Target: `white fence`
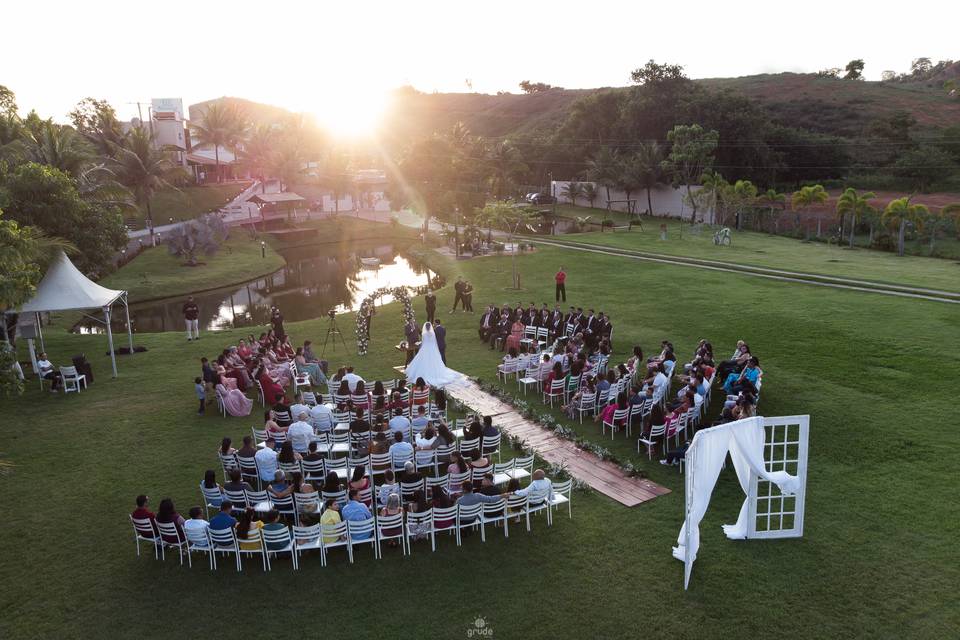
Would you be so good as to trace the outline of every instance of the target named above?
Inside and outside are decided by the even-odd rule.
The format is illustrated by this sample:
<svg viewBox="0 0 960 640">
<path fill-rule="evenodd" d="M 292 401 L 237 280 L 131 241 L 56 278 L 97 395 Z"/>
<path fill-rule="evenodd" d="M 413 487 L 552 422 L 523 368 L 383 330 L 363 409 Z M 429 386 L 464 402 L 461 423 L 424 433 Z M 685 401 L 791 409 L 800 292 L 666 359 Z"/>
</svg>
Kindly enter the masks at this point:
<svg viewBox="0 0 960 640">
<path fill-rule="evenodd" d="M 689 218 L 692 212 L 691 208 L 683 202 L 687 189 L 685 185 L 675 189 L 668 185 L 660 185 L 651 190 L 652 214 L 660 217 Z M 627 194 L 612 187 L 609 191 L 609 200 L 618 201 L 611 203 L 609 208 L 617 211 L 628 212 Z M 635 200 L 634 211 L 642 215 L 648 208 L 647 194 L 645 188 L 630 193 L 630 199 Z M 563 195 L 565 186 L 571 181 L 551 181 L 551 193 L 562 203 L 570 203 L 570 199 Z M 594 207 L 607 208 L 608 195 L 605 187 L 594 182 L 598 195 L 594 203 Z M 698 210 L 697 215 L 700 220 L 709 224 L 713 223 L 713 212 Z M 585 198 L 579 197 L 576 204 L 582 206 L 590 206 Z M 696 185 L 690 188 L 694 193 L 703 187 Z M 581 184 L 589 183 L 577 181 Z"/>
</svg>

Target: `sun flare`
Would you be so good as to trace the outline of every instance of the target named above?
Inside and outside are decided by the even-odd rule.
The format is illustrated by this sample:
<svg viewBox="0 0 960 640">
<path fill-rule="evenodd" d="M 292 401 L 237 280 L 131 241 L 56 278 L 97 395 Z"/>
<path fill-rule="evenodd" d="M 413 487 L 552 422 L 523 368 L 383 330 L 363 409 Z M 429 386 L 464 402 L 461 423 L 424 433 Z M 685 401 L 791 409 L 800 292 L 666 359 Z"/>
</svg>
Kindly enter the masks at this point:
<svg viewBox="0 0 960 640">
<path fill-rule="evenodd" d="M 319 97 L 313 104 L 311 109 L 320 125 L 335 137 L 355 138 L 372 136 L 380 124 L 388 105 L 387 91 L 361 90 L 344 91 L 340 95 Z"/>
</svg>

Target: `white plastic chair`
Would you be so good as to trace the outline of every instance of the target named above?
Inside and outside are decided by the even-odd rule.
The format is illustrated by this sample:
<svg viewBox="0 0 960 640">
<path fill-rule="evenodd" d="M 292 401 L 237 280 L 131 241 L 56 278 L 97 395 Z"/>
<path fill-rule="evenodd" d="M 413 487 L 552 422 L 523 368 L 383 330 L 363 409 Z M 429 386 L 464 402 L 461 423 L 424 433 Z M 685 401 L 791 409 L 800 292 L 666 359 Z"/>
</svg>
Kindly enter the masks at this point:
<svg viewBox="0 0 960 640">
<path fill-rule="evenodd" d="M 251 555 L 260 554 L 262 562 L 263 570 L 267 572 L 267 563 L 265 550 L 262 533 L 262 529 L 252 528 L 247 533 L 246 537 L 237 540 L 238 564 L 239 562 L 239 555 Z M 256 549 L 246 549 L 241 546 L 243 544 L 255 544 L 259 547 Z"/>
<path fill-rule="evenodd" d="M 380 552 L 376 528 L 375 519 L 373 517 L 363 520 L 347 520 L 349 545 L 348 549 L 350 562 L 353 563 L 354 559 L 354 554 L 353 549 L 355 545 L 370 544 L 374 552 L 375 559 L 380 557 Z"/>
<path fill-rule="evenodd" d="M 230 527 L 222 529 L 208 529 L 209 538 L 215 552 L 222 553 L 227 555 L 232 554 L 235 556 L 237 572 L 242 571 L 242 567 L 239 549 L 234 529 Z"/>
<path fill-rule="evenodd" d="M 579 415 L 580 423 L 583 424 L 583 417 L 584 413 L 594 414 L 596 410 L 596 392 L 591 392 L 583 391 L 575 408 Z"/>
<path fill-rule="evenodd" d="M 289 529 L 285 526 L 281 529 L 261 529 L 262 536 L 267 569 L 272 570 L 270 559 L 271 554 L 276 557 L 282 553 L 289 553 L 291 558 L 293 570 L 299 569 L 297 555 L 294 551 L 295 546 Z M 277 545 L 282 544 L 282 548 L 271 549 L 269 545 Z"/>
<path fill-rule="evenodd" d="M 483 516 L 483 503 L 478 503 L 474 505 L 458 505 L 457 509 L 456 526 L 456 534 L 457 546 L 461 546 L 461 534 L 464 529 L 479 527 L 481 532 L 481 540 L 485 543 L 485 530 Z"/>
<path fill-rule="evenodd" d="M 546 402 L 549 400 L 550 407 L 552 408 L 554 398 L 560 398 L 562 401 L 565 397 L 565 382 L 562 378 L 558 380 L 553 380 L 550 385 L 550 389 L 544 389 L 543 394 L 544 398 L 543 401 Z"/>
<path fill-rule="evenodd" d="M 130 520 L 134 530 L 138 558 L 140 554 L 139 542 L 142 540 L 150 543 L 154 546 L 155 554 L 155 559 L 159 559 L 160 555 L 160 536 L 156 532 L 150 519 L 140 519 L 130 516 Z"/>
<path fill-rule="evenodd" d="M 602 432 L 603 434 L 608 426 L 611 430 L 611 440 L 613 440 L 615 432 L 621 428 L 625 428 L 628 436 L 630 435 L 630 427 L 628 419 L 629 415 L 629 408 L 623 409 L 615 409 L 613 417 L 608 421 L 602 421 Z"/>
<path fill-rule="evenodd" d="M 657 437 L 661 439 L 662 448 L 665 454 L 666 448 L 666 439 L 665 437 L 666 427 L 665 423 L 660 425 L 652 425 L 650 432 L 644 437 L 643 435 L 638 439 L 637 448 L 639 454 L 641 443 L 647 447 L 648 459 L 652 459 L 652 449 L 656 442 Z"/>
<path fill-rule="evenodd" d="M 328 550 L 338 547 L 343 547 L 347 548 L 349 558 L 352 564 L 352 550 L 348 536 L 348 527 L 347 522 L 343 521 L 333 524 L 320 524 L 320 533 L 321 561 L 324 567 L 327 563 L 327 556 Z M 327 538 L 337 538 L 328 542 Z"/>
<path fill-rule="evenodd" d="M 385 516 L 381 515 L 376 518 L 376 537 L 377 541 L 376 546 L 378 557 L 382 558 L 382 554 L 381 543 L 387 540 L 400 539 L 402 551 L 404 555 L 408 555 L 407 543 L 402 511 L 392 516 Z M 395 530 L 391 533 L 388 531 Z"/>
<path fill-rule="evenodd" d="M 550 506 L 556 510 L 560 505 L 565 504 L 568 506 L 568 516 L 572 520 L 572 478 L 568 480 L 553 484 L 551 498 L 549 502 Z"/>
<path fill-rule="evenodd" d="M 75 366 L 63 366 L 58 368 L 62 377 L 64 388 L 64 393 L 68 393 L 72 391 L 80 392 L 80 382 L 85 390 L 87 387 L 87 382 L 84 374 L 79 374 Z"/>
<path fill-rule="evenodd" d="M 192 552 L 197 551 L 207 554 L 211 571 L 216 569 L 215 558 L 215 554 L 209 534 L 208 528 L 196 530 L 184 526 L 184 531 L 187 542 L 187 550 L 188 564 L 192 569 L 192 561 L 191 556 Z"/>
</svg>

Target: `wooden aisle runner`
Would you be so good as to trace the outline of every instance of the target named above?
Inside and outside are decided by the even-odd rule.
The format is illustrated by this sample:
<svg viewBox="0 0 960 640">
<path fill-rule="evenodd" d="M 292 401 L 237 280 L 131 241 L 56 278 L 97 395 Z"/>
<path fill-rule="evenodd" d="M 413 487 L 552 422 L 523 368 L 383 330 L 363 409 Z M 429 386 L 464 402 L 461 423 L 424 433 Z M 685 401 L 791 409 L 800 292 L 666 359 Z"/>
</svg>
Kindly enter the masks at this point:
<svg viewBox="0 0 960 640">
<path fill-rule="evenodd" d="M 628 506 L 635 506 L 671 491 L 646 479 L 626 476 L 617 466 L 575 446 L 573 442 L 558 437 L 550 431 L 522 417 L 512 406 L 481 390 L 474 380 L 470 380 L 465 384 L 445 389 L 447 394 L 461 402 L 475 412 L 493 417 L 495 425 L 507 435 L 520 437 L 542 458 L 551 464 L 564 464 L 573 476 L 585 482 L 595 490 Z"/>
</svg>

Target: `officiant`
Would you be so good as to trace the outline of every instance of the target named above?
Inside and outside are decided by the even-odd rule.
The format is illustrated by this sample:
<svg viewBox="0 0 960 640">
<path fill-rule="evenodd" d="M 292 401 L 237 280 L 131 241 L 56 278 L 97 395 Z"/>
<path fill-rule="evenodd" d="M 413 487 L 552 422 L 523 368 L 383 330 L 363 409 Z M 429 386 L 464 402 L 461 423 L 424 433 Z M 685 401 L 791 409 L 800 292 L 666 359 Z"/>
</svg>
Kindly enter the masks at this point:
<svg viewBox="0 0 960 640">
<path fill-rule="evenodd" d="M 405 364 L 409 364 L 415 356 L 417 347 L 416 346 L 420 339 L 420 332 L 414 321 L 411 320 L 406 323 L 404 330 L 407 343 L 406 360 Z"/>
</svg>

